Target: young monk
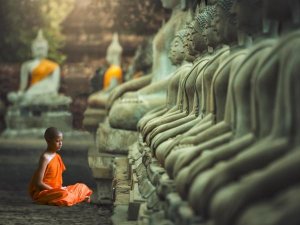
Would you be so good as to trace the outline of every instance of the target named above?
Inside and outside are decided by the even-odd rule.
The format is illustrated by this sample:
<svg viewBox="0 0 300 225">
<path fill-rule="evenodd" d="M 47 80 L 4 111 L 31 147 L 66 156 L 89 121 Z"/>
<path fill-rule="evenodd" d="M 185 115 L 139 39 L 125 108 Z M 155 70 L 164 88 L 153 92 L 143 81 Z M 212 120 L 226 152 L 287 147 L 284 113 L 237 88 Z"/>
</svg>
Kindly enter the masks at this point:
<svg viewBox="0 0 300 225">
<path fill-rule="evenodd" d="M 62 174 L 66 168 L 60 156 L 57 152 L 61 149 L 62 145 L 63 135 L 61 131 L 54 127 L 50 127 L 45 130 L 44 137 L 47 143 L 47 148 L 42 154 L 39 161 L 39 165 L 31 180 L 29 187 L 29 193 L 34 201 L 40 204 L 44 204 L 62 206 L 71 206 L 77 203 L 84 201 L 90 202 L 90 198 L 92 191 L 85 184 L 81 183 L 77 183 L 73 185 L 66 186 L 62 186 L 63 181 L 62 178 Z"/>
</svg>

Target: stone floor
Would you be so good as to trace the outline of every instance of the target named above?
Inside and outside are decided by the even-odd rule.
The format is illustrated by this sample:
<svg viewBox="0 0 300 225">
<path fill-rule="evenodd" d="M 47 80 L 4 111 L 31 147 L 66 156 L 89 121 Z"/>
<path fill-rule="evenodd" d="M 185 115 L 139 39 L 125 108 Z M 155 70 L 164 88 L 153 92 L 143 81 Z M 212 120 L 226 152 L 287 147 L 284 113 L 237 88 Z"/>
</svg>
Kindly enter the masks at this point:
<svg viewBox="0 0 300 225">
<path fill-rule="evenodd" d="M 94 225 L 100 224 L 105 225 L 111 224 L 111 218 L 112 210 L 110 206 L 100 206 L 93 204 L 83 203 L 70 207 L 59 207 L 42 205 L 38 205 L 32 202 L 27 193 L 27 187 L 31 176 L 37 165 L 37 161 L 40 153 L 44 148 L 44 142 L 40 140 L 10 140 L 0 139 L 0 225 L 51 225 L 58 224 L 67 225 L 71 224 Z M 87 143 L 75 143 L 71 141 L 69 143 L 65 143 L 61 151 L 62 156 L 67 168 L 64 177 L 64 184 L 67 185 L 76 182 L 84 182 L 93 189 L 97 186 L 94 181 L 87 163 Z"/>
</svg>

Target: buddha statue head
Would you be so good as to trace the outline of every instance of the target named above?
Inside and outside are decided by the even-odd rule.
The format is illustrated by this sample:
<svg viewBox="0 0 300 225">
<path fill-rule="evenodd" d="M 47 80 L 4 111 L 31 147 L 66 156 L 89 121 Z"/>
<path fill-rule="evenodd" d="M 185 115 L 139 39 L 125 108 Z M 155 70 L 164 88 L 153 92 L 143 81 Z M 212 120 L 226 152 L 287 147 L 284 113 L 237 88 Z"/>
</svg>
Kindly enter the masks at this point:
<svg viewBox="0 0 300 225">
<path fill-rule="evenodd" d="M 262 30 L 262 0 L 236 0 L 236 1 L 233 7 L 233 11 L 236 13 L 237 19 L 237 26 L 238 30 L 245 32 L 247 34 L 251 34 L 259 32 Z"/>
<path fill-rule="evenodd" d="M 169 53 L 169 57 L 173 65 L 178 65 L 182 63 L 184 61 L 185 57 L 185 51 L 184 44 L 186 29 L 182 29 L 176 33 L 174 39 L 171 44 L 170 52 Z"/>
<path fill-rule="evenodd" d="M 219 0 L 216 5 L 217 16 L 216 17 L 220 20 L 216 24 L 216 26 L 218 26 L 219 33 L 221 38 L 224 43 L 229 43 L 237 41 L 237 34 L 236 30 L 237 26 L 237 19 L 235 14 L 232 9 L 233 5 L 236 0 Z"/>
<path fill-rule="evenodd" d="M 120 65 L 121 63 L 121 55 L 123 50 L 119 42 L 118 35 L 119 34 L 115 33 L 113 35 L 112 41 L 107 50 L 106 59 L 106 61 L 110 64 L 116 65 Z"/>
<path fill-rule="evenodd" d="M 288 0 L 284 1 L 280 0 L 262 0 L 263 2 L 264 16 L 269 19 L 277 21 L 284 22 L 293 21 L 293 23 L 299 24 L 300 22 L 300 1 L 298 0 Z"/>
<path fill-rule="evenodd" d="M 204 28 L 204 33 L 206 38 L 206 42 L 207 46 L 209 46 L 213 48 L 217 47 L 221 42 L 220 29 L 220 19 L 218 13 L 217 15 L 216 5 L 211 5 L 213 6 L 208 6 L 206 7 L 207 17 L 206 15 L 207 19 Z"/>
<path fill-rule="evenodd" d="M 44 38 L 42 30 L 39 30 L 36 38 L 33 40 L 31 48 L 32 52 L 32 56 L 35 58 L 39 59 L 46 58 L 48 54 L 48 41 Z"/>
<path fill-rule="evenodd" d="M 195 20 L 193 24 L 191 24 L 192 27 L 192 31 L 190 35 L 190 39 L 191 43 L 190 47 L 193 48 L 194 48 L 195 51 L 200 52 L 201 52 L 207 49 L 206 39 L 204 33 L 204 28 L 207 21 L 207 13 L 208 12 L 204 11 L 203 12 L 197 15 L 196 14 Z"/>
<path fill-rule="evenodd" d="M 163 7 L 167 9 L 173 9 L 178 6 L 181 6 L 181 4 L 185 4 L 186 3 L 182 0 L 161 0 L 162 4 Z"/>
</svg>

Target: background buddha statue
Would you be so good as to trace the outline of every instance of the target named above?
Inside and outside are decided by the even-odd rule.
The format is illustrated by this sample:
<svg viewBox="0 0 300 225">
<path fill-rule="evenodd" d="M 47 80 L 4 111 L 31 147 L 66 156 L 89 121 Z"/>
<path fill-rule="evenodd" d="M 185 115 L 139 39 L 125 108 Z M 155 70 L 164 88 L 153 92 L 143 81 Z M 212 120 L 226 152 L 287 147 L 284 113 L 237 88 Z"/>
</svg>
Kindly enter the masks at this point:
<svg viewBox="0 0 300 225">
<path fill-rule="evenodd" d="M 118 34 L 114 32 L 111 44 L 108 46 L 105 60 L 108 65 L 108 67 L 105 72 L 103 78 L 103 85 L 100 91 L 97 92 L 91 95 L 88 99 L 88 105 L 95 108 L 100 108 L 105 109 L 107 99 L 109 94 L 115 87 L 123 82 L 123 78 L 122 76 L 123 74 L 121 66 L 121 57 L 123 49 L 119 43 Z"/>
<path fill-rule="evenodd" d="M 68 109 L 71 102 L 71 98 L 59 93 L 60 81 L 60 68 L 58 64 L 46 58 L 48 53 L 48 42 L 43 36 L 41 29 L 32 44 L 32 51 L 33 59 L 30 60 L 23 63 L 21 67 L 20 80 L 20 86 L 18 91 L 9 93 L 7 97 L 12 104 L 8 108 L 5 116 L 6 128 L 2 135 L 5 137 L 39 136 L 46 127 L 55 126 L 66 132 L 72 131 L 72 116 Z"/>
<path fill-rule="evenodd" d="M 119 101 L 114 101 L 123 94 L 126 90 L 117 90 L 117 94 L 113 93 L 109 100 L 109 107 L 112 106 L 109 112 L 109 122 L 111 127 L 129 130 L 137 130 L 137 123 L 142 116 L 147 112 L 156 107 L 164 105 L 166 101 L 167 83 L 168 83 L 167 78 L 172 75 L 176 67 L 172 65 L 171 61 L 168 57 L 168 53 L 170 49 L 170 46 L 176 32 L 183 27 L 184 24 L 188 17 L 188 11 L 181 11 L 181 1 L 177 0 L 162 0 L 163 6 L 166 8 L 172 9 L 172 15 L 168 21 L 159 31 L 156 35 L 153 42 L 153 62 L 151 75 L 146 82 L 142 82 L 142 85 L 137 85 L 137 89 L 144 85 L 144 88 L 140 89 L 137 91 L 125 94 Z M 123 84 L 128 86 L 127 90 L 132 90 L 136 83 L 140 82 L 138 78 L 135 83 L 127 84 Z"/>
<path fill-rule="evenodd" d="M 109 95 L 117 86 L 123 82 L 123 72 L 121 66 L 121 55 L 123 50 L 119 42 L 117 33 L 114 33 L 112 41 L 110 45 L 108 46 L 106 54 L 106 69 L 103 73 L 103 77 L 101 79 L 102 82 L 99 82 L 98 86 L 102 85 L 98 91 L 90 95 L 88 99 L 88 107 L 84 113 L 83 126 L 92 133 L 98 128 L 98 124 L 104 120 L 107 114 L 106 105 Z"/>
<path fill-rule="evenodd" d="M 23 63 L 21 67 L 20 78 L 20 83 L 19 90 L 15 92 L 8 93 L 7 97 L 9 101 L 15 104 L 28 104 L 37 99 L 41 98 L 45 99 L 45 96 L 50 95 L 57 95 L 60 84 L 60 68 L 58 64 L 46 58 L 48 53 L 48 41 L 44 38 L 42 30 L 39 30 L 37 37 L 34 40 L 31 47 L 33 59 L 30 60 Z M 48 99 L 48 101 L 52 99 Z"/>
</svg>

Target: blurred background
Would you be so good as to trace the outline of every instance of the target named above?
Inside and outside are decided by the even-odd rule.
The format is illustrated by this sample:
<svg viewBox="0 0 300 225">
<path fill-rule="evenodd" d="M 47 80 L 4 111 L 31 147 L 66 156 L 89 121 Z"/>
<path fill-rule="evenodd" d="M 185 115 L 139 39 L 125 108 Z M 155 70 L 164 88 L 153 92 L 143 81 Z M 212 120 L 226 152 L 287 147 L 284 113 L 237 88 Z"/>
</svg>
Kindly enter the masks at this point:
<svg viewBox="0 0 300 225">
<path fill-rule="evenodd" d="M 49 51 L 48 58 L 60 64 L 61 68 L 61 83 L 60 92 L 72 98 L 70 109 L 73 116 L 73 128 L 79 130 L 84 129 L 82 125 L 83 113 L 87 106 L 87 99 L 93 90 L 91 80 L 97 70 L 104 66 L 106 50 L 111 42 L 113 33 L 117 32 L 119 36 L 119 41 L 123 49 L 122 58 L 122 68 L 125 74 L 133 60 L 136 50 L 154 35 L 165 21 L 169 18 L 170 12 L 162 7 L 160 0 L 84 0 L 8 0 L 0 0 L 0 101 L 0 132 L 6 128 L 4 120 L 5 110 L 8 106 L 7 93 L 18 89 L 19 85 L 20 67 L 23 62 L 31 58 L 31 43 L 40 28 L 42 29 L 45 37 L 49 43 Z"/>
</svg>

